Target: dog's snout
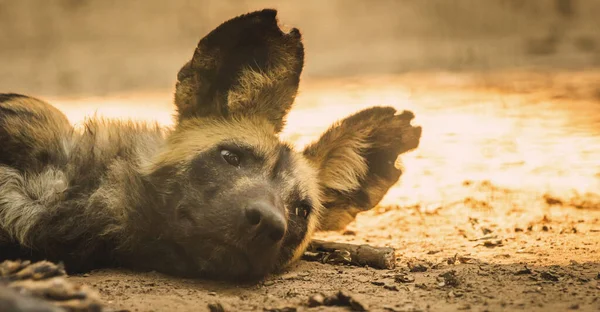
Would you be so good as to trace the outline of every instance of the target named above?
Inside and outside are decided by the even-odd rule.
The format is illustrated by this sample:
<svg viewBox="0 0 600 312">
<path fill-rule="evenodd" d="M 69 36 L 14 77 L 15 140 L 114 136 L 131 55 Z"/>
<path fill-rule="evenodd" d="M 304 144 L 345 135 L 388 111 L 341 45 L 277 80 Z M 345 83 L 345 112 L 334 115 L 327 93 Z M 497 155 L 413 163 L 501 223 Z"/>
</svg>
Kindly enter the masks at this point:
<svg viewBox="0 0 600 312">
<path fill-rule="evenodd" d="M 285 219 L 281 209 L 280 209 L 266 201 L 256 201 L 248 206 L 245 211 L 245 215 L 246 221 L 251 228 L 251 231 L 255 231 L 256 236 L 266 237 L 271 243 L 279 242 L 284 236 L 287 228 Z"/>
</svg>

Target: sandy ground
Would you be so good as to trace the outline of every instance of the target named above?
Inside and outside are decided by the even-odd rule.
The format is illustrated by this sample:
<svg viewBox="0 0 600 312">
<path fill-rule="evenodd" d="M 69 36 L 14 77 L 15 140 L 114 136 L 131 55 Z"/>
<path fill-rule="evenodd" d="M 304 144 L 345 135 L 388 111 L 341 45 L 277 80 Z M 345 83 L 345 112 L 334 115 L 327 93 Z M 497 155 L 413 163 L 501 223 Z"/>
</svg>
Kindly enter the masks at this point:
<svg viewBox="0 0 600 312">
<path fill-rule="evenodd" d="M 406 170 L 401 182 L 389 192 L 379 207 L 363 214 L 343 233 L 319 233 L 319 238 L 397 248 L 397 269 L 381 270 L 300 261 L 285 274 L 271 277 L 259 284 L 237 285 L 209 281 L 177 279 L 153 272 L 139 274 L 122 270 L 101 270 L 69 279 L 96 287 L 110 308 L 134 311 L 202 311 L 219 302 L 227 311 L 249 311 L 270 309 L 343 311 L 348 308 L 307 308 L 308 297 L 317 293 L 332 294 L 342 289 L 373 311 L 495 311 L 512 310 L 535 311 L 599 311 L 600 304 L 600 71 L 580 72 L 507 72 L 491 74 L 460 74 L 437 73 L 322 81 L 305 81 L 284 137 L 300 146 L 317 137 L 331 122 L 363 107 L 384 105 L 413 110 L 424 130 L 420 148 L 402 158 Z M 76 123 L 85 115 L 95 112 L 113 117 L 132 116 L 141 119 L 154 119 L 168 126 L 171 122 L 170 94 L 127 95 L 94 99 L 48 99 L 67 112 L 70 119 Z"/>
</svg>

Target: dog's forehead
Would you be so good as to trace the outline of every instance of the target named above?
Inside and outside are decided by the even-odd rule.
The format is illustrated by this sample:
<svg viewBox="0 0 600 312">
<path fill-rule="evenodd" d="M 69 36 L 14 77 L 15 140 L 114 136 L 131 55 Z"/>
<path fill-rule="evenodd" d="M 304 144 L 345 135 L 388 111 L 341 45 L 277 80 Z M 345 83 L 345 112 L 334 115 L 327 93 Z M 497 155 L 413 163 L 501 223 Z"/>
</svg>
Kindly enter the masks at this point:
<svg viewBox="0 0 600 312">
<path fill-rule="evenodd" d="M 262 159 L 262 169 L 265 174 L 278 182 L 280 190 L 287 196 L 295 192 L 304 198 L 308 198 L 316 201 L 318 197 L 317 175 L 315 170 L 308 162 L 302 154 L 297 152 L 288 144 L 281 142 L 275 133 L 274 128 L 267 120 L 254 118 L 217 119 L 197 118 L 182 123 L 169 139 L 169 147 L 161 157 L 161 163 L 188 163 L 197 155 L 225 142 L 234 143 L 246 147 Z"/>
<path fill-rule="evenodd" d="M 168 139 L 167 145 L 159 159 L 160 163 L 185 163 L 191 161 L 195 156 L 216 146 L 224 142 L 239 143 L 252 148 L 253 152 L 264 157 L 269 157 L 267 160 L 273 162 L 272 155 L 276 155 L 280 147 L 280 143 L 274 131 L 273 126 L 269 124 L 266 120 L 249 118 L 241 119 L 199 118 L 195 118 L 180 123 Z"/>
</svg>

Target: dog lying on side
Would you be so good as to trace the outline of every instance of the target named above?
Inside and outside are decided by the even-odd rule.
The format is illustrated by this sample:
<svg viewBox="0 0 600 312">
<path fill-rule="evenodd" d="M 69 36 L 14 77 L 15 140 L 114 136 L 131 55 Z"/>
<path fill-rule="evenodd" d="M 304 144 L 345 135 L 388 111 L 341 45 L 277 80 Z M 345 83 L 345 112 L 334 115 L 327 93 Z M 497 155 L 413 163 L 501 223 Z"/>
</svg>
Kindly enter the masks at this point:
<svg viewBox="0 0 600 312">
<path fill-rule="evenodd" d="M 399 113 L 392 107 L 373 107 L 356 113 L 334 124 L 316 141 L 299 152 L 278 138 L 295 98 L 304 62 L 304 50 L 299 29 L 284 33 L 278 25 L 275 10 L 266 9 L 236 17 L 222 24 L 200 40 L 192 58 L 178 73 L 174 100 L 177 110 L 177 124 L 168 130 L 156 125 L 94 118 L 87 120 L 81 131 L 74 129 L 63 113 L 44 101 L 20 94 L 0 94 L 0 260 L 11 259 L 47 260 L 64 263 L 69 272 L 82 272 L 96 268 L 118 266 L 139 270 L 152 270 L 182 276 L 224 279 L 259 279 L 286 266 L 300 257 L 315 231 L 343 229 L 359 212 L 374 208 L 403 172 L 394 166 L 398 156 L 418 147 L 422 128 L 412 126 L 413 113 L 406 111 Z"/>
</svg>

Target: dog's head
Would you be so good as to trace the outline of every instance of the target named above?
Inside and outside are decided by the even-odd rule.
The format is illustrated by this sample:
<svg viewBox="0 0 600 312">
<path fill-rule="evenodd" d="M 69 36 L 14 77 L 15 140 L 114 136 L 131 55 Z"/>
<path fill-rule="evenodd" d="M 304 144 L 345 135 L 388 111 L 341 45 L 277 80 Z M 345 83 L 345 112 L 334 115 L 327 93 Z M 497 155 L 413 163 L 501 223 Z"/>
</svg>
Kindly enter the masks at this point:
<svg viewBox="0 0 600 312">
<path fill-rule="evenodd" d="M 168 236 L 180 246 L 185 260 L 181 270 L 204 275 L 227 278 L 261 277 L 300 255 L 316 226 L 321 208 L 316 172 L 302 155 L 286 144 L 281 142 L 278 137 L 296 95 L 303 65 L 304 53 L 300 32 L 295 28 L 286 34 L 278 27 L 275 10 L 263 10 L 234 18 L 219 26 L 200 41 L 192 58 L 179 72 L 175 95 L 178 121 L 162 154 L 154 161 L 149 174 L 150 181 L 160 189 L 166 207 L 173 210 Z"/>
<path fill-rule="evenodd" d="M 287 34 L 278 27 L 275 10 L 262 10 L 237 17 L 222 24 L 200 41 L 192 58 L 179 72 L 175 95 L 178 123 L 168 138 L 166 147 L 147 170 L 148 181 L 158 190 L 164 217 L 164 224 L 160 239 L 174 245 L 177 254 L 171 258 L 171 272 L 189 275 L 200 275 L 221 278 L 253 278 L 262 277 L 300 257 L 315 230 L 319 227 L 320 217 L 339 219 L 330 223 L 339 225 L 344 222 L 338 212 L 371 208 L 399 177 L 399 170 L 386 174 L 388 160 L 394 162 L 400 151 L 389 146 L 400 144 L 392 132 L 407 128 L 406 115 L 394 116 L 395 110 L 384 109 L 355 116 L 349 121 L 336 125 L 317 142 L 300 153 L 277 138 L 296 96 L 304 61 L 304 51 L 300 33 L 295 27 Z M 385 162 L 373 168 L 373 162 Z M 378 153 L 378 149 L 384 149 L 386 153 Z M 357 193 L 363 187 L 364 193 Z"/>
</svg>

